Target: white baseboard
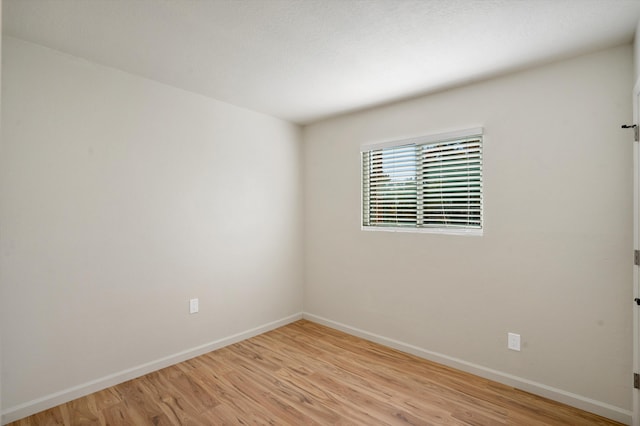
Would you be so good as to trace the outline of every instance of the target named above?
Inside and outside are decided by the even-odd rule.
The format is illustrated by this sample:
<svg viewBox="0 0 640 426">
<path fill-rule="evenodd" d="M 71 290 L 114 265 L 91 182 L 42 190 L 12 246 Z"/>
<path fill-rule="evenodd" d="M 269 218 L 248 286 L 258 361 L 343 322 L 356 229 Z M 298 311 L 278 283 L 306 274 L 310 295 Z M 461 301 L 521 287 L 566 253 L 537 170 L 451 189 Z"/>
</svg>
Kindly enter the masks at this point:
<svg viewBox="0 0 640 426">
<path fill-rule="evenodd" d="M 374 342 L 482 377 L 588 411 L 627 424 L 631 424 L 632 412 L 609 404 L 519 377 L 411 345 L 305 312 L 296 314 L 202 345 L 125 370 L 6 409 L 2 413 L 2 425 L 6 424 L 69 401 L 172 365 L 255 336 L 304 318 Z"/>
<path fill-rule="evenodd" d="M 6 409 L 1 414 L 2 425 L 9 423 L 78 398 L 155 371 L 241 341 L 291 323 L 302 318 L 302 313 L 298 313 L 224 338 L 192 348 L 137 366 L 67 389 Z"/>
<path fill-rule="evenodd" d="M 380 344 L 435 362 L 522 390 L 541 396 L 627 424 L 631 424 L 632 418 L 632 411 L 623 409 L 612 405 L 526 379 L 442 354 L 431 351 L 363 330 L 309 313 L 303 312 L 303 318 L 344 332 Z"/>
</svg>

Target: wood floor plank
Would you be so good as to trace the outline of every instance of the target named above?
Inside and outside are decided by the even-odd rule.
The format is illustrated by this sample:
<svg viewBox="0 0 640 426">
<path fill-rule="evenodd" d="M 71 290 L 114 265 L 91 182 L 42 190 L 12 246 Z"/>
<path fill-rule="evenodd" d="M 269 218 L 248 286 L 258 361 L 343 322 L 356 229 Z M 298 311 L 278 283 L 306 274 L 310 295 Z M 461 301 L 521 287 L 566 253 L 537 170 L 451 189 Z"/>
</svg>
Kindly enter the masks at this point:
<svg viewBox="0 0 640 426">
<path fill-rule="evenodd" d="M 140 413 L 136 407 L 123 401 L 117 404 L 112 405 L 102 411 L 103 417 L 105 422 L 104 425 L 136 425 L 138 424 L 143 425 L 147 424 L 156 425 L 163 423 L 153 419 L 148 419 Z M 81 423 L 72 422 L 71 425 L 81 425 Z"/>
<path fill-rule="evenodd" d="M 213 409 L 207 412 L 213 415 L 222 414 L 224 418 L 229 418 L 227 412 L 232 412 L 237 422 L 232 424 L 286 424 L 283 419 L 265 410 L 254 410 L 255 402 L 247 395 L 237 390 L 227 376 L 233 373 L 233 368 L 221 374 L 214 368 L 210 366 L 210 357 L 203 356 L 188 361 L 192 366 L 194 380 L 214 394 L 220 404 Z M 184 362 L 178 365 L 184 369 Z"/>
<path fill-rule="evenodd" d="M 334 411 L 314 402 L 316 402 L 311 396 L 306 389 L 301 389 L 279 379 L 276 373 L 285 367 L 271 369 L 268 364 L 257 364 L 251 361 L 254 357 L 245 350 L 241 350 L 233 361 L 235 365 L 243 371 L 245 376 L 266 392 L 270 393 L 274 397 L 280 401 L 280 405 L 284 404 L 293 408 L 307 418 L 319 424 L 334 424 L 339 418 Z M 259 355 L 260 360 L 265 360 Z"/>
<path fill-rule="evenodd" d="M 275 330 L 50 409 L 13 423 L 12 426 L 42 425 L 314 425 L 620 425 L 614 421 L 404 353 L 305 320 L 301 320 Z"/>
</svg>

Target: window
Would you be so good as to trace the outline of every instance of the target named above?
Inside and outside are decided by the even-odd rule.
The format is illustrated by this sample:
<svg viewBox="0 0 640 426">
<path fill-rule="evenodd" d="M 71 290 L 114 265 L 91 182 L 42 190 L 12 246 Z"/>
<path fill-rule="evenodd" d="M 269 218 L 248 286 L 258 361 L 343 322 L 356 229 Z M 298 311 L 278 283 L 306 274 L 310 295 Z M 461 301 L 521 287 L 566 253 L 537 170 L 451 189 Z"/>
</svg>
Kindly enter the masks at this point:
<svg viewBox="0 0 640 426">
<path fill-rule="evenodd" d="M 482 127 L 458 132 L 379 144 L 362 146 L 362 229 L 413 230 L 438 232 L 482 234 Z"/>
</svg>

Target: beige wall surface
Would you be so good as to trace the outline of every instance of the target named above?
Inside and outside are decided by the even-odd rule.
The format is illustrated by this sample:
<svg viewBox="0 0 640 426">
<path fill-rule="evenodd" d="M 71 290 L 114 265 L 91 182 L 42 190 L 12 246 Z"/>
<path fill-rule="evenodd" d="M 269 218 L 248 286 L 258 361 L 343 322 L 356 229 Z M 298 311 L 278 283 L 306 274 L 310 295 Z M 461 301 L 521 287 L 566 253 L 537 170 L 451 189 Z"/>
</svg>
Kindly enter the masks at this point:
<svg viewBox="0 0 640 426">
<path fill-rule="evenodd" d="M 0 247 L 3 405 L 6 409 L 94 380 L 298 313 L 302 310 L 301 151 L 298 126 L 10 38 L 3 39 L 2 144 L 0 152 L 0 219 L 3 234 Z M 193 316 L 188 313 L 188 299 L 198 297 L 201 311 Z"/>
<path fill-rule="evenodd" d="M 632 47 L 624 46 L 452 90 L 328 120 L 304 128 L 305 208 L 305 312 L 382 336 L 629 410 L 631 406 L 632 328 L 632 142 L 619 125 L 631 121 Z M 484 237 L 362 231 L 360 227 L 360 144 L 442 132 L 484 126 Z M 507 350 L 507 332 L 522 334 L 522 352 Z"/>
</svg>

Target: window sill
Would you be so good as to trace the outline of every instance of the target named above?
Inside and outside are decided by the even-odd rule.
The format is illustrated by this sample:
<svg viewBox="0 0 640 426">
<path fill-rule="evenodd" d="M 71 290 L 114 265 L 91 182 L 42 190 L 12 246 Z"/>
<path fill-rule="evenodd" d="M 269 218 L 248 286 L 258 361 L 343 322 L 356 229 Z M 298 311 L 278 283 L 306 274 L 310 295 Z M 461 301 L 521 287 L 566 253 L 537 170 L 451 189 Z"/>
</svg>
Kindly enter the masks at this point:
<svg viewBox="0 0 640 426">
<path fill-rule="evenodd" d="M 439 234 L 444 235 L 471 236 L 483 236 L 483 229 L 453 229 L 431 228 L 410 228 L 388 227 L 372 227 L 362 226 L 361 231 L 374 231 L 391 232 L 414 233 Z"/>
</svg>

